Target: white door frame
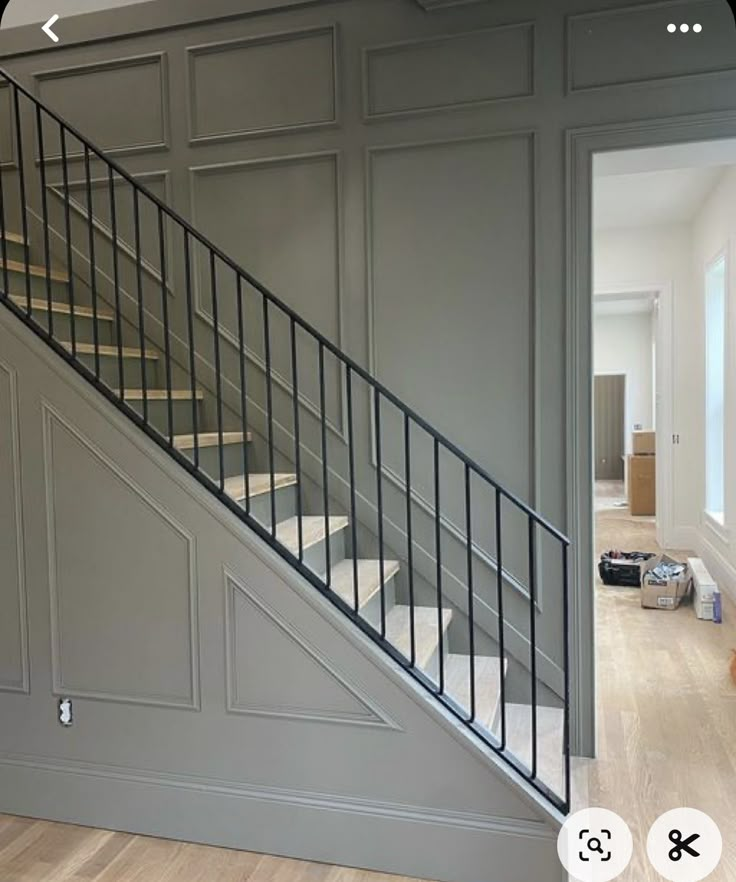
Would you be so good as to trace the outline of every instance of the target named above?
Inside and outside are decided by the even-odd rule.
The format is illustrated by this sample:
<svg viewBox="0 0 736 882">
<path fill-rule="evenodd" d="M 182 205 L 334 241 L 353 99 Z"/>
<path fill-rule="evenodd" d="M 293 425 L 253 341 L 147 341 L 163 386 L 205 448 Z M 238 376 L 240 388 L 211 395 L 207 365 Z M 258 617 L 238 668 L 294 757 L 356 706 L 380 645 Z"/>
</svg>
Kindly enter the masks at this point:
<svg viewBox="0 0 736 882">
<path fill-rule="evenodd" d="M 572 706 L 571 745 L 574 754 L 594 757 L 596 744 L 595 608 L 593 590 L 593 562 L 592 339 L 592 186 L 593 156 L 597 152 L 659 146 L 736 137 L 736 111 L 642 120 L 629 123 L 566 130 L 566 330 L 567 526 L 574 543 L 571 564 L 571 590 L 570 629 Z"/>
<path fill-rule="evenodd" d="M 656 365 L 654 381 L 656 393 L 656 518 L 657 542 L 663 548 L 677 547 L 673 541 L 674 515 L 674 452 L 673 448 L 674 394 L 674 326 L 673 281 L 640 282 L 605 286 L 593 294 L 593 300 L 600 295 L 612 295 L 626 300 L 655 295 L 658 305 L 658 312 L 655 331 Z"/>
</svg>

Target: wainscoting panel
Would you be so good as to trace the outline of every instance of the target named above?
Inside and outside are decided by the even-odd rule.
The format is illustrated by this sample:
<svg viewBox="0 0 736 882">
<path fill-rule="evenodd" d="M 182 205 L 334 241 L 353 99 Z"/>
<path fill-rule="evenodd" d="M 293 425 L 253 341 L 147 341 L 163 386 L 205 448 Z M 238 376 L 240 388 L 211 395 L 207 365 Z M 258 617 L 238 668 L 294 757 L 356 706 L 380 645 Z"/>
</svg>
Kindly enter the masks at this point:
<svg viewBox="0 0 736 882">
<path fill-rule="evenodd" d="M 48 520 L 54 690 L 59 693 L 105 700 L 190 708 L 198 707 L 198 648 L 196 576 L 193 539 L 158 503 L 50 406 L 44 406 L 44 446 Z"/>
<path fill-rule="evenodd" d="M 239 138 L 334 124 L 337 116 L 336 29 L 328 27 L 193 47 L 189 49 L 189 108 L 190 138 L 194 143 Z"/>
<path fill-rule="evenodd" d="M 370 48 L 365 52 L 365 115 L 370 118 L 450 109 L 497 101 L 531 97 L 534 93 L 534 29 L 533 24 L 524 23 L 505 27 L 497 27 L 430 40 L 415 41 Z"/>
<path fill-rule="evenodd" d="M 21 492 L 20 450 L 17 373 L 0 361 L 0 559 L 3 563 L 0 579 L 0 691 L 27 692 L 29 688 L 25 578 Z"/>
</svg>

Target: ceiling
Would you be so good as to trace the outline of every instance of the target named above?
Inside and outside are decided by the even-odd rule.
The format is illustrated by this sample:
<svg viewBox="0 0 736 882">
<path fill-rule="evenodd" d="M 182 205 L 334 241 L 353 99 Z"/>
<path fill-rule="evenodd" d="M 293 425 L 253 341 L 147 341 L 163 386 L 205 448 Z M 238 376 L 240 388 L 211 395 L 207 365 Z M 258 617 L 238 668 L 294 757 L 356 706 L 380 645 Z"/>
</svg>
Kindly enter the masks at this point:
<svg viewBox="0 0 736 882">
<path fill-rule="evenodd" d="M 736 166 L 736 139 L 724 139 L 717 141 L 613 152 L 596 155 L 594 162 L 594 229 L 601 230 L 691 222 L 726 170 L 731 166 Z"/>
<path fill-rule="evenodd" d="M 647 292 L 641 292 L 628 295 L 608 295 L 604 293 L 596 294 L 594 301 L 594 312 L 596 317 L 603 316 L 642 314 L 649 314 L 653 312 L 656 300 L 656 294 Z"/>
</svg>

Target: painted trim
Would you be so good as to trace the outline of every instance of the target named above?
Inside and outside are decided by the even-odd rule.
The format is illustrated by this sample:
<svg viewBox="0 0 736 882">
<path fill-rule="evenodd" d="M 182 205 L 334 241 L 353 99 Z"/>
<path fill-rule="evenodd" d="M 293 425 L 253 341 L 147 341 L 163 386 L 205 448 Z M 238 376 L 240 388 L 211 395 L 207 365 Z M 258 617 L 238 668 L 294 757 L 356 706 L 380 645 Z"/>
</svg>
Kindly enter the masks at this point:
<svg viewBox="0 0 736 882">
<path fill-rule="evenodd" d="M 169 150 L 171 146 L 170 142 L 171 124 L 170 115 L 171 99 L 170 95 L 168 53 L 164 51 L 151 53 L 131 56 L 40 71 L 30 75 L 33 85 L 32 91 L 36 98 L 41 101 L 41 85 L 44 80 L 61 79 L 79 74 L 93 75 L 107 69 L 113 70 L 141 66 L 156 62 L 158 67 L 160 83 L 161 135 L 158 141 L 154 140 L 141 144 L 115 145 L 103 148 L 106 156 L 116 156 Z M 46 154 L 45 158 L 46 162 L 61 162 L 61 154 Z M 67 152 L 67 159 L 76 159 L 85 156 L 83 152 Z M 36 164 L 41 160 L 36 154 Z"/>
<path fill-rule="evenodd" d="M 45 397 L 41 398 L 46 517 L 48 537 L 48 573 L 49 579 L 52 694 L 111 702 L 200 711 L 199 616 L 196 539 L 144 489 L 140 486 L 93 442 L 59 412 Z M 131 695 L 80 689 L 64 683 L 62 658 L 61 627 L 57 565 L 55 515 L 53 423 L 60 426 L 97 461 L 114 475 L 123 486 L 140 500 L 173 531 L 186 542 L 189 577 L 188 584 L 190 630 L 189 660 L 191 696 L 189 701 L 161 696 Z"/>
<path fill-rule="evenodd" d="M 196 228 L 196 203 L 194 183 L 197 176 L 246 168 L 272 167 L 282 165 L 308 163 L 325 159 L 333 159 L 335 182 L 335 221 L 336 227 L 335 250 L 336 255 L 335 272 L 336 286 L 337 336 L 336 345 L 345 352 L 345 329 L 346 307 L 345 291 L 343 154 L 341 150 L 326 150 L 322 151 L 231 162 L 225 162 L 189 167 L 190 216 Z M 327 426 L 343 443 L 347 444 L 347 410 L 345 377 L 345 369 L 341 366 L 339 370 L 339 386 L 340 414 L 338 423 L 326 418 Z M 213 319 L 203 304 L 200 280 L 201 276 L 199 249 L 195 249 L 193 256 L 193 284 L 195 313 L 204 323 L 213 329 Z M 272 380 L 290 395 L 292 391 L 291 381 L 272 367 L 271 372 Z M 317 419 L 321 419 L 319 405 L 300 393 L 299 398 L 301 405 Z M 265 374 L 266 368 L 264 359 L 247 349 L 245 357 Z M 220 335 L 239 351 L 239 339 L 226 328 L 221 326 Z"/>
<path fill-rule="evenodd" d="M 30 695 L 30 662 L 27 583 L 25 561 L 25 543 L 21 465 L 20 408 L 17 371 L 0 358 L 0 370 L 8 376 L 10 395 L 9 407 L 10 411 L 11 460 L 13 487 L 13 502 L 16 538 L 16 561 L 18 584 L 18 618 L 21 678 L 19 683 L 0 681 L 0 692 L 10 692 Z"/>
<path fill-rule="evenodd" d="M 727 593 L 732 601 L 736 602 L 736 568 L 713 543 L 710 538 L 701 533 L 698 537 L 697 547 L 700 555 L 705 561 L 709 569 L 714 571 L 719 587 Z"/>
<path fill-rule="evenodd" d="M 360 688 L 336 668 L 334 664 L 295 627 L 288 622 L 243 579 L 235 575 L 227 565 L 223 569 L 225 597 L 226 709 L 229 713 L 315 722 L 324 722 L 363 727 L 374 727 L 401 732 L 405 731 L 383 709 Z M 236 623 L 235 596 L 239 593 L 313 661 L 343 690 L 366 709 L 366 714 L 349 716 L 335 712 L 281 707 L 250 706 L 237 701 L 237 674 L 235 653 L 238 640 Z"/>
<path fill-rule="evenodd" d="M 298 133 L 340 126 L 340 89 L 338 25 L 334 23 L 326 25 L 239 38 L 196 45 L 186 47 L 187 85 L 186 109 L 188 140 L 190 146 L 222 143 L 259 137 Z M 332 64 L 332 81 L 331 98 L 333 105 L 332 119 L 300 123 L 287 123 L 259 128 L 200 134 L 195 133 L 197 86 L 194 61 L 197 57 L 237 49 L 291 42 L 321 34 L 329 34 L 331 38 Z"/>
<path fill-rule="evenodd" d="M 571 563 L 571 612 L 572 708 L 571 730 L 573 755 L 594 756 L 596 737 L 595 710 L 595 609 L 590 585 L 593 571 L 592 366 L 591 333 L 593 276 L 592 268 L 592 157 L 596 152 L 716 139 L 736 136 L 736 112 L 655 118 L 618 124 L 566 129 L 566 318 L 566 337 L 567 519 L 567 533 L 575 538 Z"/>
<path fill-rule="evenodd" d="M 496 104 L 527 100 L 536 97 L 536 24 L 534 20 L 523 21 L 486 27 L 471 31 L 466 31 L 363 47 L 362 52 L 362 97 L 363 119 L 367 121 L 374 121 L 410 118 L 457 110 L 491 106 Z M 529 67 L 528 72 L 530 87 L 528 91 L 513 95 L 461 101 L 448 104 L 429 105 L 392 111 L 376 112 L 371 109 L 371 74 L 370 67 L 372 58 L 392 54 L 400 54 L 402 50 L 436 46 L 488 33 L 513 30 L 525 28 L 528 32 Z"/>
</svg>

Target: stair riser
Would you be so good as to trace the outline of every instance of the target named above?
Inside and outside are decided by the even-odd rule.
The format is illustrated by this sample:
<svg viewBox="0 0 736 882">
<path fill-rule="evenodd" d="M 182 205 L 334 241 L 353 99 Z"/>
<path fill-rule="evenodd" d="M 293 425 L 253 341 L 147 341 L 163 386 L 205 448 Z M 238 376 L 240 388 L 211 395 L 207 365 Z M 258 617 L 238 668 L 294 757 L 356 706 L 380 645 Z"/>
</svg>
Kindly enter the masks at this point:
<svg viewBox="0 0 736 882">
<path fill-rule="evenodd" d="M 326 558 L 326 544 L 324 539 L 304 550 L 304 561 L 307 566 L 315 572 L 323 577 L 328 568 Z M 330 539 L 330 553 L 331 567 L 346 557 L 345 544 L 345 531 L 343 530 L 331 534 Z"/>
<path fill-rule="evenodd" d="M 26 276 L 24 272 L 8 271 L 8 286 L 10 294 L 25 297 L 27 293 L 26 284 Z M 35 298 L 48 299 L 48 293 L 46 277 L 30 276 L 30 282 L 31 296 Z M 51 279 L 51 300 L 67 303 L 69 299 L 69 287 L 67 283 Z M 0 265 L 0 285 L 4 286 L 4 272 Z"/>
<path fill-rule="evenodd" d="M 223 448 L 224 454 L 224 473 L 226 478 L 243 474 L 244 468 L 243 446 L 241 442 L 236 444 L 225 444 Z M 219 452 L 218 446 L 200 447 L 199 454 L 199 465 L 200 469 L 215 480 L 219 480 L 220 473 Z M 187 449 L 181 451 L 190 461 L 194 461 L 194 449 Z"/>
<path fill-rule="evenodd" d="M 3 259 L 4 255 L 3 246 L 6 249 L 7 259 L 10 261 L 24 262 L 26 258 L 26 249 L 24 245 L 10 241 L 5 241 L 5 246 L 0 238 L 0 261 Z"/>
<path fill-rule="evenodd" d="M 117 355 L 100 355 L 100 379 L 111 388 L 119 388 L 119 363 Z M 123 367 L 125 388 L 140 388 L 142 384 L 142 366 L 139 358 L 123 358 Z M 156 361 L 146 360 L 146 373 L 148 387 L 160 388 L 158 365 Z M 91 371 L 95 372 L 95 358 L 94 354 L 86 355 L 78 355 L 78 359 L 84 363 Z"/>
<path fill-rule="evenodd" d="M 361 609 L 361 616 L 375 628 L 380 631 L 381 623 L 381 590 L 379 589 Z M 385 581 L 384 591 L 385 597 L 385 610 L 387 614 L 392 609 L 396 602 L 396 589 L 394 576 Z"/>
<path fill-rule="evenodd" d="M 296 515 L 296 486 L 278 488 L 275 493 L 276 509 L 276 524 Z M 261 523 L 269 528 L 272 524 L 270 492 L 250 498 L 250 511 L 252 516 Z"/>
<path fill-rule="evenodd" d="M 54 338 L 60 342 L 71 343 L 71 318 L 68 314 L 60 313 L 53 313 L 53 325 L 52 329 Z M 94 319 L 76 316 L 74 320 L 76 342 L 94 343 Z M 114 326 L 112 322 L 106 321 L 98 321 L 98 341 L 100 345 L 111 345 L 117 342 L 113 339 L 114 331 Z M 33 310 L 31 315 L 34 321 L 44 329 L 49 330 L 49 319 L 47 310 Z M 21 304 L 20 309 L 25 308 Z"/>
<path fill-rule="evenodd" d="M 173 422 L 173 434 L 186 434 L 193 432 L 192 400 L 173 400 L 172 404 Z M 158 401 L 148 400 L 148 423 L 164 436 L 168 436 L 169 432 L 168 413 L 168 404 L 166 400 Z M 126 403 L 143 416 L 145 403 L 141 400 L 127 400 Z M 197 402 L 198 418 L 201 421 L 201 402 Z"/>
</svg>

